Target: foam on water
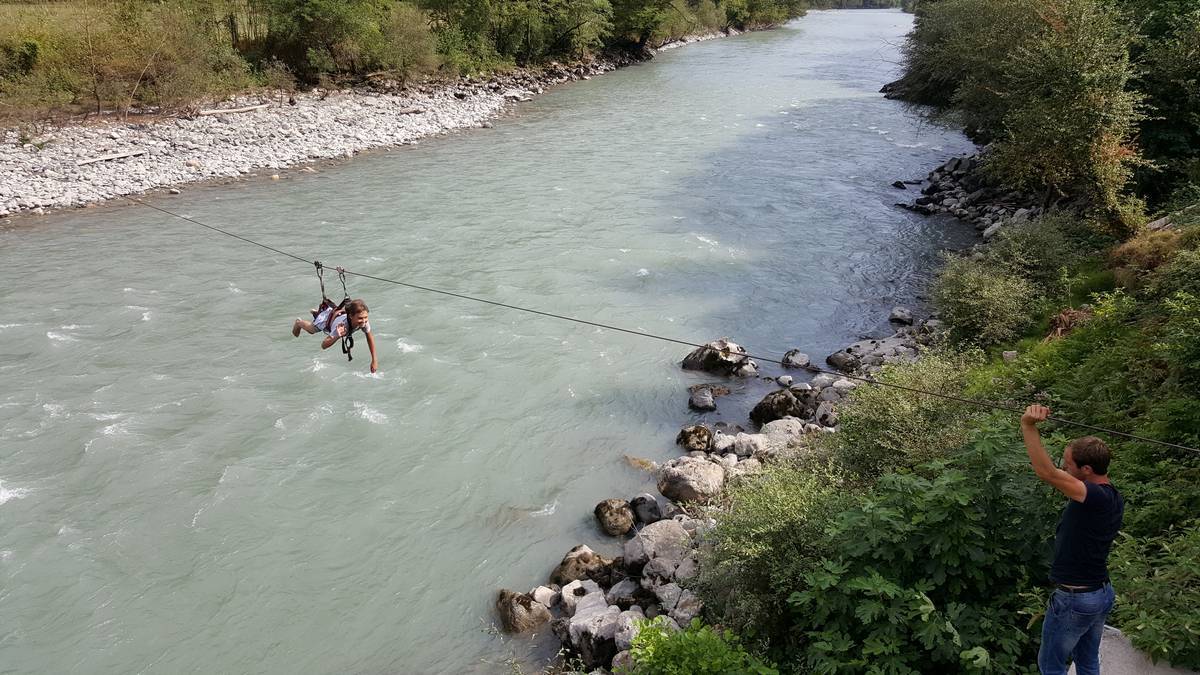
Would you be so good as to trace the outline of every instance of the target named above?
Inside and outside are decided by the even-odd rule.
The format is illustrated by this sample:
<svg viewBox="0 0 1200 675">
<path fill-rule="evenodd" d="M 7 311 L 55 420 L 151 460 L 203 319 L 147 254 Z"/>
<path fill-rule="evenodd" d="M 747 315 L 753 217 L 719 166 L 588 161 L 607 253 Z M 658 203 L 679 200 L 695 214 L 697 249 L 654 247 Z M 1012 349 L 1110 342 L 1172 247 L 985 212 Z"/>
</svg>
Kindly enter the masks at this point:
<svg viewBox="0 0 1200 675">
<path fill-rule="evenodd" d="M 15 487 L 11 488 L 6 488 L 3 480 L 0 480 L 0 506 L 11 500 L 24 498 L 29 494 L 30 490 L 26 488 Z"/>
<path fill-rule="evenodd" d="M 557 498 L 551 503 L 545 504 L 538 510 L 530 514 L 533 517 L 547 517 L 553 515 L 556 511 L 560 503 Z"/>
<path fill-rule="evenodd" d="M 46 334 L 51 341 L 58 342 L 77 342 L 80 340 L 73 336 L 53 331 L 48 331 Z"/>
<path fill-rule="evenodd" d="M 383 413 L 373 409 L 361 402 L 354 402 L 355 414 L 361 418 L 375 424 L 386 424 L 388 420 L 387 416 Z"/>
<path fill-rule="evenodd" d="M 418 344 L 414 344 L 406 342 L 402 339 L 398 339 L 396 343 L 397 349 L 402 353 L 414 353 L 423 350 L 423 346 Z"/>
</svg>

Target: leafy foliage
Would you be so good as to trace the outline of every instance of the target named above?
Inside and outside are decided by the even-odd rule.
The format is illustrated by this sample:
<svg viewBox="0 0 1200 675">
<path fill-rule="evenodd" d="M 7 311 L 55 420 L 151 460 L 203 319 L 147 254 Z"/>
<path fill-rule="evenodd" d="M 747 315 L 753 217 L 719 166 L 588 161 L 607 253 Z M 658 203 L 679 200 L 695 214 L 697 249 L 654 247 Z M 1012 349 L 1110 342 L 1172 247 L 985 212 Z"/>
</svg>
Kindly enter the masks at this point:
<svg viewBox="0 0 1200 675">
<path fill-rule="evenodd" d="M 695 620 L 682 631 L 675 631 L 659 619 L 641 622 L 638 634 L 633 640 L 630 651 L 634 665 L 628 675 L 777 675 L 778 671 L 747 652 L 732 633 L 714 629 Z"/>
<path fill-rule="evenodd" d="M 1161 535 L 1141 540 L 1130 537 L 1123 538 L 1116 547 L 1111 566 L 1115 584 L 1121 592 L 1113 617 L 1130 635 L 1134 645 L 1156 660 L 1165 659 L 1176 665 L 1189 668 L 1200 668 L 1200 582 L 1200 525 L 1177 531 L 1169 531 Z"/>
<path fill-rule="evenodd" d="M 949 400 L 892 387 L 857 387 L 839 410 L 840 432 L 830 436 L 834 457 L 853 475 L 873 478 L 895 470 L 946 457 L 966 445 L 981 417 L 978 408 Z M 965 388 L 970 368 L 982 361 L 982 353 L 970 351 L 958 353 L 945 348 L 925 351 L 916 363 L 890 365 L 879 375 L 879 380 L 913 389 L 938 392 L 957 392 Z"/>
<path fill-rule="evenodd" d="M 842 513 L 828 533 L 837 550 L 804 578 L 808 588 L 791 596 L 797 629 L 805 635 L 804 665 L 818 673 L 864 672 L 913 673 L 948 672 L 1032 672 L 1034 638 L 1022 613 L 1027 602 L 1021 597 L 1044 571 L 1055 502 L 1028 474 L 1008 430 L 1000 427 L 952 462 L 940 461 L 920 466 L 918 474 L 886 474 L 863 505 Z"/>
<path fill-rule="evenodd" d="M 728 505 L 714 514 L 718 523 L 702 549 L 700 573 L 694 584 L 711 614 L 747 638 L 771 651 L 783 653 L 787 651 L 790 630 L 785 601 L 790 592 L 800 589 L 804 573 L 820 558 L 829 553 L 829 544 L 822 535 L 828 521 L 853 500 L 843 479 L 832 471 L 809 467 L 771 465 L 760 475 L 747 477 L 727 490 Z"/>
<path fill-rule="evenodd" d="M 1033 324 L 1040 296 L 1032 282 L 1000 265 L 983 263 L 960 257 L 950 257 L 936 279 L 933 290 L 934 304 L 950 326 L 955 339 L 983 346 L 990 346 L 1014 340 Z"/>
</svg>

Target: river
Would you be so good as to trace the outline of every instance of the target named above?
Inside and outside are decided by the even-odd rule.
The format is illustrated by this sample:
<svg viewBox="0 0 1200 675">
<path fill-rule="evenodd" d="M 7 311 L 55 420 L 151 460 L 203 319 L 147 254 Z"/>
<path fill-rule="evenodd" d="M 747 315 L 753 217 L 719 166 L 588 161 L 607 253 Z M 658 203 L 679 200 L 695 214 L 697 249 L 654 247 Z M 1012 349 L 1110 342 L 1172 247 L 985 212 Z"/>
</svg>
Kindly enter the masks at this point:
<svg viewBox="0 0 1200 675">
<path fill-rule="evenodd" d="M 660 461 L 676 456 L 674 433 L 688 421 L 686 386 L 704 379 L 678 369 L 686 348 L 356 278 L 349 290 L 369 303 L 382 371 L 370 377 L 365 340 L 359 339 L 352 364 L 313 336 L 291 337 L 291 323 L 318 299 L 312 268 L 142 207 L 116 204 L 22 220 L 1 230 L 0 407 L 0 673 L 504 673 L 504 656 L 540 659 L 553 639 L 501 638 L 488 629 L 497 588 L 531 589 L 578 542 L 613 555 L 620 547 L 597 530 L 590 512 L 599 500 L 653 490 L 652 479 L 622 459 L 626 454 Z M 819 11 L 778 30 L 695 44 L 612 74 L 555 89 L 485 128 L 262 181 L 199 187 L 149 201 L 283 249 L 359 271 L 690 340 L 729 336 L 755 352 L 778 355 L 797 346 L 819 358 L 865 333 L 884 330 L 891 305 L 914 303 L 940 248 L 963 243 L 965 226 L 907 213 L 892 204 L 913 195 L 890 187 L 972 147 L 959 132 L 930 125 L 876 91 L 897 72 L 898 48 L 912 17 L 893 11 Z M 745 399 L 720 399 L 724 415 L 741 419 L 769 384 L 743 384 Z"/>
</svg>

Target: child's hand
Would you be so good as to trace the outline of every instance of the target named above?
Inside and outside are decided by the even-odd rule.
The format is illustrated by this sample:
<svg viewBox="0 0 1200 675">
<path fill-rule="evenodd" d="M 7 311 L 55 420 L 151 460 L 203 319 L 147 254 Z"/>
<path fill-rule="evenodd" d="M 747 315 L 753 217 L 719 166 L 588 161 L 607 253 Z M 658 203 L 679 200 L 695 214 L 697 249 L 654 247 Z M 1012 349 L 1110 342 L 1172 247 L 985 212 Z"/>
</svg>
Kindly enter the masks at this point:
<svg viewBox="0 0 1200 675">
<path fill-rule="evenodd" d="M 336 327 L 337 337 L 344 337 L 346 333 L 346 328 L 345 324 L 341 324 Z"/>
<path fill-rule="evenodd" d="M 373 374 L 377 372 L 378 366 L 377 361 L 373 360 L 370 365 L 370 372 L 373 373 Z"/>
</svg>

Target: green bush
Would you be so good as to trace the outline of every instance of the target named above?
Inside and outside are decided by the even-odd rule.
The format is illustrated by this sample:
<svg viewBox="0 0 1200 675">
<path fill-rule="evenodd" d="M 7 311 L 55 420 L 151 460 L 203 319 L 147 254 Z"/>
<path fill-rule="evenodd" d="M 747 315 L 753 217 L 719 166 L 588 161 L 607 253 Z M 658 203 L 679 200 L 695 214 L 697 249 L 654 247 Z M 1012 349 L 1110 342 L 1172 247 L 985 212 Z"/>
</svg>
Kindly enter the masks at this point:
<svg viewBox="0 0 1200 675">
<path fill-rule="evenodd" d="M 1001 229 L 985 250 L 986 260 L 1032 282 L 1042 294 L 1049 296 L 1060 290 L 1058 285 L 1086 261 L 1097 257 L 1103 246 L 1109 242 L 1107 237 L 1096 231 L 1084 220 L 1075 215 L 1062 212 L 1054 212 L 1027 222 Z"/>
<path fill-rule="evenodd" d="M 714 513 L 717 523 L 701 550 L 700 573 L 694 582 L 695 588 L 705 602 L 708 612 L 723 624 L 735 629 L 746 639 L 770 652 L 783 653 L 787 651 L 790 625 L 786 620 L 786 598 L 816 561 L 829 552 L 822 532 L 830 519 L 849 504 L 853 498 L 845 482 L 835 473 L 817 468 L 770 465 L 761 475 L 747 477 L 727 489 L 727 505 Z"/>
<path fill-rule="evenodd" d="M 923 464 L 916 474 L 890 474 L 883 477 L 865 503 L 840 515 L 828 532 L 836 551 L 803 579 L 809 588 L 790 596 L 796 630 L 804 635 L 803 666 L 814 672 L 923 673 L 927 672 L 1010 673 L 1035 672 L 1037 634 L 1027 616 L 1040 601 L 1031 591 L 1048 569 L 1047 556 L 1059 501 L 1032 475 L 1011 424 L 1006 421 L 983 435 L 973 448 L 952 461 Z"/>
<path fill-rule="evenodd" d="M 1156 661 L 1165 660 L 1176 666 L 1193 669 L 1200 668 L 1200 526 L 1194 525 L 1187 528 L 1140 540 L 1124 536 L 1118 543 L 1112 557 L 1111 571 L 1118 594 L 1113 620 L 1138 648 L 1150 655 Z"/>
<path fill-rule="evenodd" d="M 1156 345 L 1164 357 L 1178 369 L 1187 383 L 1200 385 L 1200 298 L 1180 290 L 1162 303 L 1168 314 L 1161 341 Z"/>
<path fill-rule="evenodd" d="M 627 675 L 777 675 L 778 671 L 747 652 L 732 633 L 702 625 L 697 618 L 683 630 L 676 631 L 657 619 L 640 623 L 639 632 L 632 642 L 630 653 L 634 665 Z"/>
<path fill-rule="evenodd" d="M 979 408 L 941 398 L 893 387 L 862 386 L 855 389 L 839 409 L 839 433 L 828 436 L 836 460 L 854 475 L 873 478 L 897 469 L 947 457 L 967 444 L 974 429 L 982 418 Z M 933 349 L 923 353 L 916 363 L 887 366 L 879 376 L 880 381 L 912 389 L 957 394 L 965 388 L 970 369 L 982 362 L 982 354 L 976 351 L 956 352 L 946 349 Z"/>
<path fill-rule="evenodd" d="M 934 304 L 949 326 L 953 337 L 957 340 L 986 347 L 1014 341 L 1033 325 L 1035 314 L 1038 310 L 1040 297 L 1033 283 L 1002 266 L 960 257 L 949 257 L 934 283 L 933 290 Z"/>
<path fill-rule="evenodd" d="M 994 152 L 988 156 L 987 169 L 1006 185 L 1084 197 L 1110 215 L 1117 216 L 1122 204 L 1122 193 L 1140 159 L 1132 140 L 1139 120 L 1141 95 L 1127 87 L 1134 71 L 1128 54 L 1135 33 L 1112 4 L 1101 0 L 1057 0 L 1042 4 L 1039 37 L 1009 54 L 1000 87 L 1009 102 Z"/>
</svg>

